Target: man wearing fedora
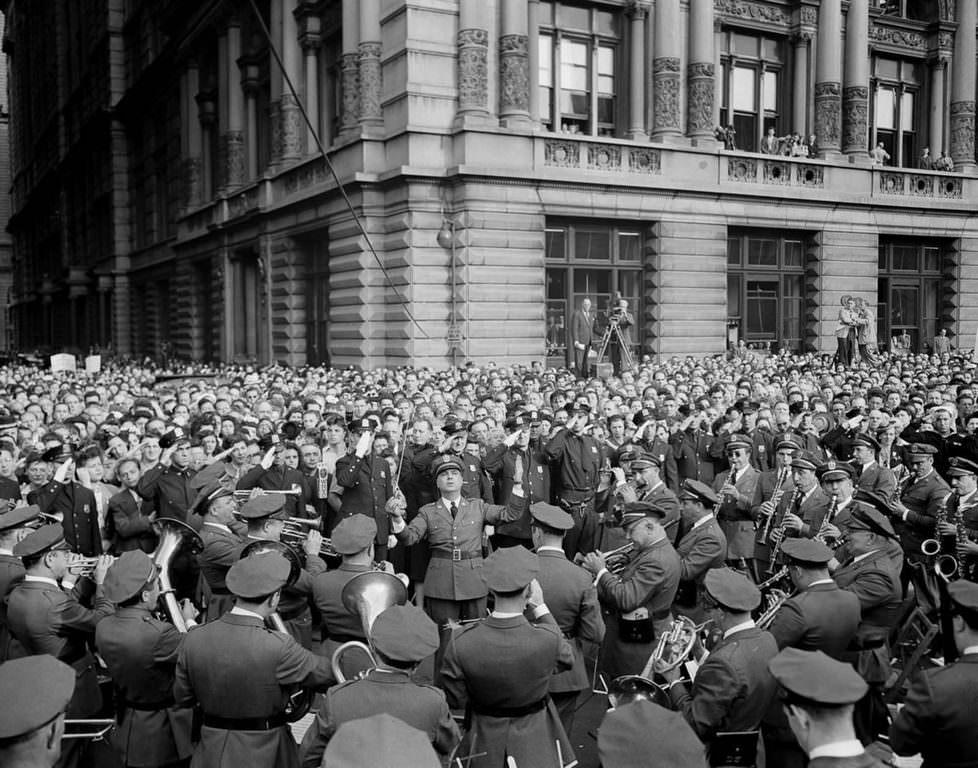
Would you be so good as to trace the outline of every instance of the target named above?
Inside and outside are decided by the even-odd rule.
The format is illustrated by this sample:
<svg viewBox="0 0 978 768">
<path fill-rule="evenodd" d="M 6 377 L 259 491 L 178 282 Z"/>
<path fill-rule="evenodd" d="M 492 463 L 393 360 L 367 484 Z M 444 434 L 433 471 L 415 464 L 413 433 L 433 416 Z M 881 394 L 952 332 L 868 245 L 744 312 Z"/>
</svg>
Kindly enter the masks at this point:
<svg viewBox="0 0 978 768">
<path fill-rule="evenodd" d="M 836 362 L 847 367 L 851 365 L 854 353 L 857 324 L 856 303 L 852 296 L 847 294 L 841 297 L 841 306 L 838 316 L 838 323 L 835 330 L 838 348 L 836 354 Z"/>
</svg>

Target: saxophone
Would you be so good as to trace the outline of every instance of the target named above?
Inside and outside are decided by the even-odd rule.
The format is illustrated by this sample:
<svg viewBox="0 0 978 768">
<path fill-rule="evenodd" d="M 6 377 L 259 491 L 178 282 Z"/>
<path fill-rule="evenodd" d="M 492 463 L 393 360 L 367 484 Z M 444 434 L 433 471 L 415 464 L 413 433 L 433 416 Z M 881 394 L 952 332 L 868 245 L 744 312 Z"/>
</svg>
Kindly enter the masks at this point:
<svg viewBox="0 0 978 768">
<path fill-rule="evenodd" d="M 782 519 L 777 529 L 779 533 L 778 540 L 772 546 L 769 562 L 769 567 L 768 574 L 774 574 L 777 562 L 786 533 L 786 526 L 784 521 L 784 517 L 788 511 L 793 509 L 800 494 L 800 488 L 796 485 L 793 490 L 786 509 L 782 515 Z"/>
<path fill-rule="evenodd" d="M 935 516 L 935 537 L 924 540 L 921 544 L 921 553 L 929 557 L 933 557 L 938 555 L 941 551 L 940 530 L 943 525 L 948 522 L 947 505 L 951 495 L 950 493 L 942 500 Z"/>
<path fill-rule="evenodd" d="M 759 539 L 762 543 L 767 541 L 770 537 L 773 520 L 775 516 L 777 506 L 781 499 L 784 493 L 784 486 L 789 473 L 787 468 L 783 468 L 779 474 L 777 481 L 769 501 L 772 505 L 772 511 L 767 517 L 760 533 Z"/>
</svg>

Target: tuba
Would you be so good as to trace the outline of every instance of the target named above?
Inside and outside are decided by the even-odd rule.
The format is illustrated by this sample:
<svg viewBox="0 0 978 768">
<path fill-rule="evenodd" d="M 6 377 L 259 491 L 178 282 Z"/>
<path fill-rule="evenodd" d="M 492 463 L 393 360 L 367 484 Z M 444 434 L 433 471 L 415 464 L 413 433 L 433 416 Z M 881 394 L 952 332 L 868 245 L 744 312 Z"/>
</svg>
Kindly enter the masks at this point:
<svg viewBox="0 0 978 768">
<path fill-rule="evenodd" d="M 407 589 L 403 582 L 392 574 L 374 570 L 357 575 L 344 586 L 341 595 L 342 602 L 349 612 L 360 617 L 363 627 L 365 636 L 369 639 L 373 622 L 380 613 L 394 605 L 404 605 L 407 601 Z M 346 682 L 346 677 L 342 670 L 342 658 L 347 651 L 356 649 L 367 655 L 371 666 L 376 666 L 376 661 L 371 648 L 367 643 L 356 641 L 348 641 L 336 648 L 331 659 L 331 665 L 334 677 L 340 683 Z"/>
<path fill-rule="evenodd" d="M 186 633 L 187 627 L 175 595 L 169 571 L 173 559 L 180 550 L 186 548 L 193 555 L 203 550 L 203 541 L 197 532 L 188 524 L 175 518 L 164 517 L 157 520 L 156 527 L 159 538 L 158 545 L 152 556 L 153 561 L 157 568 L 160 588 L 165 610 L 170 621 L 179 632 Z"/>
</svg>

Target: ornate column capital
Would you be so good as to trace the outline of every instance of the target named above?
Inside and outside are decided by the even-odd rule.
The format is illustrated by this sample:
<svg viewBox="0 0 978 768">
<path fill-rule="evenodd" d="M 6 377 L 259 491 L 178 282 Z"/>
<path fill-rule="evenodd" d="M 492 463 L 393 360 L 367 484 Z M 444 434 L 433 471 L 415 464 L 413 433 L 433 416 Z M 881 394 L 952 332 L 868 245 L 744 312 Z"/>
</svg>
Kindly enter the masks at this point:
<svg viewBox="0 0 978 768">
<path fill-rule="evenodd" d="M 311 13 L 307 13 L 300 18 L 299 43 L 305 51 L 313 50 L 319 47 L 322 42 L 322 22 L 320 17 Z"/>
<path fill-rule="evenodd" d="M 625 10 L 628 15 L 634 19 L 643 20 L 646 18 L 650 8 L 650 0 L 628 0 Z"/>
<path fill-rule="evenodd" d="M 216 94 L 212 91 L 202 91 L 195 96 L 195 100 L 198 106 L 198 114 L 201 124 L 208 127 L 213 125 L 217 121 L 216 98 Z"/>
</svg>

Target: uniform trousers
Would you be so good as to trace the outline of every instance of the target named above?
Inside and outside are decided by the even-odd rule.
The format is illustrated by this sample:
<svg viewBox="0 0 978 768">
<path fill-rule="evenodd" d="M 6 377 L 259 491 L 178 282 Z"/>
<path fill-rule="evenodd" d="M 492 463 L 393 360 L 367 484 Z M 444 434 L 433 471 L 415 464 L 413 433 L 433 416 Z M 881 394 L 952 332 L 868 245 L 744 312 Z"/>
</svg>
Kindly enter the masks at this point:
<svg viewBox="0 0 978 768">
<path fill-rule="evenodd" d="M 429 617 L 439 626 L 440 644 L 435 657 L 434 683 L 440 686 L 442 662 L 452 631 L 448 623 L 455 623 L 483 619 L 487 614 L 487 597 L 461 600 L 454 600 L 438 598 L 431 598 L 426 595 L 424 599 L 425 610 Z"/>
<path fill-rule="evenodd" d="M 574 525 L 570 530 L 566 531 L 563 542 L 564 555 L 573 562 L 575 554 L 585 554 L 594 551 L 598 537 L 598 528 L 594 497 L 593 493 L 567 490 L 560 493 L 559 503 L 572 517 Z"/>
</svg>

